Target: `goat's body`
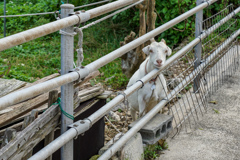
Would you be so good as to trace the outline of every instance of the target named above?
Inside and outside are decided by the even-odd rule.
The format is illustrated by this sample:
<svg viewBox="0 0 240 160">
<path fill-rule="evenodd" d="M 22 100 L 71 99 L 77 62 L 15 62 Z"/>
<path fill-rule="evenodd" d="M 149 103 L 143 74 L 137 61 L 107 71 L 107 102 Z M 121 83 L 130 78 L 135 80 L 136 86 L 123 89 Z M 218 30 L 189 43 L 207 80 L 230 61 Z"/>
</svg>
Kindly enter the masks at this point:
<svg viewBox="0 0 240 160">
<path fill-rule="evenodd" d="M 130 96 L 128 98 L 129 106 L 130 104 L 131 114 L 134 121 L 136 118 L 136 111 L 139 111 L 139 116 L 142 116 L 153 108 L 161 99 L 165 98 L 167 90 L 166 80 L 165 80 L 164 76 L 160 73 L 155 81 L 156 82 L 151 81 L 145 84 L 142 88 L 135 92 Z M 148 65 L 149 58 L 149 56 L 140 66 L 139 68 L 134 74 L 131 78 L 128 84 L 128 87 L 135 83 L 138 79 L 139 80 L 146 75 L 145 71 L 145 67 L 150 71 L 155 68 L 149 63 Z M 151 89 L 153 85 L 155 85 L 155 89 Z"/>
</svg>

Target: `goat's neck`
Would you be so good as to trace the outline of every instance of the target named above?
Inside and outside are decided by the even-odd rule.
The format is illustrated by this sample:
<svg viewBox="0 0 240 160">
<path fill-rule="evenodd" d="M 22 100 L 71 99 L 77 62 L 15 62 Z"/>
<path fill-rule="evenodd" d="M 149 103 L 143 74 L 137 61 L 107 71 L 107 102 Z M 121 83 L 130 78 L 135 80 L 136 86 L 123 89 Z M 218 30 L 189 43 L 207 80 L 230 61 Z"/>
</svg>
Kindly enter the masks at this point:
<svg viewBox="0 0 240 160">
<path fill-rule="evenodd" d="M 155 68 L 151 61 L 149 60 L 151 59 L 147 59 L 146 67 L 146 71 L 147 73 L 146 74 L 150 72 L 154 69 L 155 69 Z"/>
</svg>

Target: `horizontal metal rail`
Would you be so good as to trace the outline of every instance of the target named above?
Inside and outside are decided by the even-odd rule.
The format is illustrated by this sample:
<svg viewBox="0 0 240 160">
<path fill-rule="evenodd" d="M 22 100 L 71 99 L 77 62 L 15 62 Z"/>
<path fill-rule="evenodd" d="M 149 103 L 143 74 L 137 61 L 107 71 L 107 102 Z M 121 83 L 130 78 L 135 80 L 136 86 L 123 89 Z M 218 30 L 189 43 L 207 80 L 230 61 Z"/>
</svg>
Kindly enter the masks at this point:
<svg viewBox="0 0 240 160">
<path fill-rule="evenodd" d="M 81 78 L 81 79 L 85 78 L 88 74 L 98 69 L 126 53 L 131 50 L 142 44 L 159 34 L 174 26 L 175 25 L 191 16 L 197 12 L 207 7 L 211 4 L 217 1 L 218 0 L 211 0 L 207 2 L 205 2 L 179 16 L 159 27 L 129 43 L 110 53 L 93 62 L 89 64 L 79 71 L 69 73 L 64 76 L 59 77 L 37 85 L 33 86 L 23 90 L 11 93 L 1 98 L 0 99 L 0 110 L 1 110 L 9 106 L 38 95 L 51 90 L 61 85 L 75 81 Z M 134 91 L 140 87 L 141 87 L 141 83 L 137 83 L 133 86 L 137 87 L 133 90 L 129 89 L 129 94 L 133 93 Z M 155 74 L 152 74 L 146 79 L 149 80 L 154 76 L 157 75 L 157 71 Z M 0 39 L 0 49 L 1 47 L 1 43 L 3 43 Z M 57 79 L 58 84 L 56 84 L 56 79 Z M 90 13 L 94 12 L 92 10 Z M 63 18 L 66 19 L 68 18 Z"/>
<path fill-rule="evenodd" d="M 51 12 L 37 13 L 28 14 L 16 15 L 10 15 L 0 16 L 0 18 L 4 18 L 15 17 L 19 17 L 30 16 L 41 15 L 45 15 L 59 13 L 59 11 L 55 11 L 57 12 Z"/>
<path fill-rule="evenodd" d="M 91 6 L 104 3 L 110 2 L 112 0 L 103 0 L 105 1 L 101 1 L 93 3 L 80 6 L 74 7 L 74 9 L 78 9 Z"/>
<path fill-rule="evenodd" d="M 174 55 L 166 61 L 166 62 L 163 67 L 159 70 L 156 69 L 152 71 L 140 80 L 145 83 L 149 81 L 150 79 L 158 74 L 167 67 L 178 59 L 202 40 L 208 36 L 208 34 L 212 33 L 213 31 L 217 29 L 228 20 L 233 16 L 235 15 L 233 12 L 216 24 L 210 28 L 199 37 L 194 40 Z M 119 95 L 111 101 L 86 119 L 75 123 L 70 127 L 74 127 L 74 129 L 69 129 L 71 130 L 75 130 L 76 132 L 76 136 L 88 130 L 94 123 L 108 112 L 112 108 L 123 101 L 124 100 L 124 96 L 123 95 Z M 125 91 L 126 96 L 128 96 L 133 93 L 136 89 L 138 89 L 142 86 L 142 82 L 138 82 L 134 84 L 136 86 L 132 86 Z M 46 150 L 50 151 L 48 150 L 53 147 L 51 146 L 47 146 Z M 240 8 L 239 8 L 235 10 L 237 14 L 240 10 Z M 57 138 L 54 143 L 58 143 L 58 142 Z M 41 151 L 44 153 L 44 150 Z"/>
<path fill-rule="evenodd" d="M 95 21 L 88 24 L 80 28 L 81 29 L 85 29 L 92 26 L 97 24 L 111 17 L 113 17 L 113 16 L 122 12 L 139 4 L 143 2 L 145 0 L 141 0 L 137 2 L 126 7 L 116 11 L 115 12 L 108 15 Z"/>
<path fill-rule="evenodd" d="M 98 160 L 105 160 L 110 158 L 132 137 L 145 125 L 169 102 L 167 100 L 163 100 L 159 103 L 143 117 L 142 117 L 140 121 L 138 122 L 125 134 L 105 152 L 104 153 L 103 155 L 98 158 Z M 240 28 L 236 33 L 229 38 L 215 51 L 207 58 L 205 62 L 201 64 L 188 76 L 170 93 L 168 95 L 165 99 L 169 99 L 173 98 L 172 96 L 178 93 L 183 87 L 194 79 L 202 70 L 205 67 L 226 47 L 240 34 Z"/>
<path fill-rule="evenodd" d="M 0 39 L 0 51 L 6 50 L 7 49 L 18 45 L 35 39 L 46 35 L 55 32 L 64 28 L 72 26 L 81 23 L 85 22 L 88 20 L 104 14 L 115 10 L 126 6 L 136 2 L 140 0 L 119 0 L 114 2 L 113 2 L 84 12 L 79 11 L 80 14 L 76 14 L 69 17 L 58 20 L 38 27 L 28 30 L 21 32 L 17 34 Z"/>
</svg>

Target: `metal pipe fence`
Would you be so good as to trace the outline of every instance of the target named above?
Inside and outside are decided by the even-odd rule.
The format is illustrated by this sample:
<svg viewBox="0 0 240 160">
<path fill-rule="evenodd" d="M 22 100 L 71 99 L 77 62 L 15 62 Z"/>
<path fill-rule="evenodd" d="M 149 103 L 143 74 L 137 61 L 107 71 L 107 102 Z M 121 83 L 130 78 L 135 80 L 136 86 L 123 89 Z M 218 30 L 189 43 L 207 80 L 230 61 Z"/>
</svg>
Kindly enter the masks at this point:
<svg viewBox="0 0 240 160">
<path fill-rule="evenodd" d="M 213 0 L 211 1 L 205 2 L 198 6 L 190 10 L 179 16 L 159 27 L 131 42 L 112 52 L 87 65 L 83 68 L 80 69 L 77 73 L 73 72 L 67 74 L 68 76 L 53 79 L 44 83 L 39 84 L 21 91 L 22 92 L 15 92 L 4 97 L 0 98 L 0 109 L 3 109 L 9 106 L 40 94 L 51 90 L 56 88 L 56 80 L 58 80 L 61 85 L 75 81 L 79 79 L 83 79 L 85 77 L 90 73 L 98 69 L 124 54 L 129 51 L 144 43 L 157 35 L 163 32 L 191 16 L 197 12 L 207 7 L 218 0 Z M 26 31 L 22 33 L 23 34 L 22 38 L 26 41 L 24 37 L 26 33 L 30 36 L 32 31 L 35 35 L 38 31 L 38 37 L 42 31 L 45 27 L 49 27 L 50 24 L 56 25 L 57 21 L 55 22 L 49 23 L 49 25 L 39 27 L 32 29 L 30 33 Z M 19 36 L 22 34 L 20 33 L 9 37 L 9 43 L 15 43 Z M 0 48 L 6 45 L 8 46 L 8 43 L 6 43 L 8 37 L 0 39 Z M 76 17 L 71 16 L 71 17 L 65 18 L 58 21 L 66 20 L 65 23 L 71 18 L 71 22 L 76 20 Z M 94 9 L 92 9 L 90 13 L 87 11 L 84 13 L 92 15 Z M 137 87 L 141 87 L 141 82 L 139 82 Z M 34 39 L 34 36 L 28 40 Z M 67 27 L 71 25 L 63 25 Z M 57 28 L 59 29 L 62 27 L 58 26 Z M 49 32 L 49 29 L 44 30 Z M 48 33 L 45 32 L 44 35 Z M 109 7 L 109 4 L 106 6 Z M 99 12 L 99 9 L 96 11 Z"/>
<path fill-rule="evenodd" d="M 101 1 L 93 3 L 80 6 L 74 7 L 74 9 L 78 9 L 82 8 L 96 5 L 104 3 L 110 2 L 113 0 L 105 0 Z"/>
<path fill-rule="evenodd" d="M 42 15 L 55 14 L 60 12 L 56 11 L 55 12 L 51 12 L 37 13 L 28 14 L 16 15 L 8 15 L 0 16 L 0 18 L 5 18 L 16 17 L 20 17 L 31 16 Z"/>
<path fill-rule="evenodd" d="M 216 30 L 223 24 L 227 22 L 227 20 L 228 20 L 234 16 L 233 12 L 226 17 L 210 28 L 205 32 L 186 46 L 167 60 L 160 70 L 155 69 L 148 74 L 140 80 L 144 83 L 147 83 L 150 79 L 158 74 L 172 64 L 192 48 L 211 33 Z M 71 125 L 71 133 L 74 129 L 77 133 L 72 138 L 78 135 L 83 133 L 94 124 L 107 113 L 115 106 L 121 103 L 124 99 L 124 95 L 120 94 L 115 98 L 100 109 L 96 112 L 94 113 L 84 120 L 79 121 Z M 142 86 L 142 82 L 138 82 L 123 92 L 127 96 L 131 95 L 131 94 Z M 51 150 L 52 146 L 57 146 L 53 144 L 57 144 L 60 139 L 56 139 L 55 142 L 52 142 L 51 146 L 48 146 L 42 150 L 41 151 L 41 156 L 37 156 L 33 158 L 35 158 L 43 156 L 45 154 L 44 150 L 48 151 Z M 240 8 L 239 8 L 235 11 L 239 12 Z M 203 98 L 200 100 L 203 101 Z M 206 102 L 202 102 L 200 103 L 204 103 Z M 72 126 L 76 125 L 75 126 L 75 127 Z M 67 134 L 64 135 L 67 136 Z M 57 148 L 53 149 L 56 150 L 56 149 Z M 171 95 L 174 96 L 176 95 Z"/>
<path fill-rule="evenodd" d="M 60 30 L 64 28 L 68 27 L 85 22 L 88 20 L 104 14 L 115 10 L 131 4 L 136 2 L 139 0 L 120 0 L 89 10 L 85 12 L 80 12 L 82 11 L 72 13 L 73 15 L 69 17 L 58 20 L 29 30 L 0 39 L 0 51 L 6 50 L 7 49 L 18 45 L 35 39 L 46 35 Z"/>
<path fill-rule="evenodd" d="M 191 49 L 205 39 L 212 33 L 217 30 L 240 11 L 239 7 L 213 25 L 209 27 L 200 35 L 167 60 L 165 64 L 159 69 L 155 69 L 149 73 L 137 82 L 107 104 L 84 120 L 79 121 L 73 124 L 69 125 L 70 129 L 65 132 L 55 140 L 30 158 L 30 160 L 45 159 L 54 152 L 80 134 L 84 133 L 95 123 L 107 113 L 115 106 L 119 104 L 128 96 L 137 90 L 142 87 L 142 83 L 148 83 L 152 78 L 165 70 L 177 65 L 182 68 L 183 61 L 187 61 L 188 67 L 185 67 L 184 71 L 179 73 L 177 77 L 174 77 L 174 80 L 179 79 L 177 86 L 170 86 L 175 82 L 169 81 L 167 86 L 170 93 L 150 111 L 119 140 L 98 159 L 107 159 L 111 157 L 155 115 L 167 105 L 169 108 L 168 114 L 174 115 L 174 128 L 178 128 L 182 126 L 183 122 L 187 119 L 191 127 L 190 114 L 195 122 L 199 119 L 198 110 L 203 116 L 203 111 L 206 110 L 207 100 L 207 94 L 216 88 L 220 82 L 219 78 L 215 78 L 222 75 L 221 71 L 217 70 L 217 65 L 224 63 L 222 59 L 227 59 L 229 50 L 234 54 L 227 63 L 224 73 L 230 71 L 231 75 L 237 68 L 235 64 L 239 64 L 235 57 L 239 56 L 234 47 L 225 49 L 240 33 L 240 29 L 229 37 L 220 47 L 220 45 L 208 56 L 204 56 L 205 60 L 194 69 L 194 63 L 200 60 L 190 57 Z M 4 97 L 0 98 L 0 110 L 29 98 L 36 96 L 60 86 L 65 85 L 84 78 L 90 73 L 98 69 L 117 58 L 177 24 L 212 4 L 218 0 L 210 0 L 201 4 L 159 27 L 135 40 L 89 64 L 85 67 L 77 68 L 71 73 L 64 72 L 62 76 L 20 91 L 12 93 Z M 84 22 L 90 19 L 122 7 L 129 5 L 133 5 L 141 1 L 133 0 L 128 1 L 124 0 L 120 0 L 85 12 L 77 13 L 69 17 L 8 37 L 4 38 L 0 40 L 0 51 L 34 39 L 67 27 L 70 27 L 78 23 Z M 204 85 L 204 76 L 208 74 L 211 66 L 215 66 L 216 76 L 210 79 L 208 83 Z M 198 82 L 197 93 L 191 93 L 188 88 L 195 78 Z M 181 97 L 182 102 L 178 102 L 178 94 L 186 94 Z M 218 81 L 218 83 L 213 82 Z"/>
<path fill-rule="evenodd" d="M 208 66 L 210 62 L 215 59 L 218 55 L 220 53 L 240 34 L 240 29 L 228 39 L 214 52 L 207 58 L 205 62 L 201 64 L 192 72 L 184 79 L 183 79 L 179 85 L 174 88 L 167 96 L 165 99 L 164 99 L 159 103 L 143 117 L 142 116 L 141 120 L 137 123 L 114 144 L 101 156 L 100 156 L 99 160 L 103 160 L 111 158 L 124 144 L 142 128 L 147 122 L 151 120 L 151 118 L 159 112 L 174 96 L 175 95 L 178 93 L 188 84 L 202 71 L 202 69 Z M 193 112 L 190 108 L 190 114 L 193 114 Z"/>
</svg>

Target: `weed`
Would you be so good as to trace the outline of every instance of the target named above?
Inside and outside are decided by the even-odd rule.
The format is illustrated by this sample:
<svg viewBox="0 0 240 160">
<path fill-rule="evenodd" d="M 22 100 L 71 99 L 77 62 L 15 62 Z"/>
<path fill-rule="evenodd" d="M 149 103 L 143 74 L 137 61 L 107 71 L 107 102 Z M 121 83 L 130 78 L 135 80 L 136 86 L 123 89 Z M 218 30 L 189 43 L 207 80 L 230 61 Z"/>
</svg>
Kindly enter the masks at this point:
<svg viewBox="0 0 240 160">
<path fill-rule="evenodd" d="M 185 87 L 185 88 L 187 91 L 192 88 L 192 84 L 190 84 Z"/>
<path fill-rule="evenodd" d="M 218 114 L 220 113 L 218 110 L 213 108 L 213 111 Z"/>
<path fill-rule="evenodd" d="M 166 150 L 167 149 L 169 148 L 168 144 L 165 140 L 162 147 L 162 148 Z"/>
<path fill-rule="evenodd" d="M 145 148 L 144 153 L 144 159 L 146 160 L 157 159 L 155 158 L 159 157 L 160 153 L 160 151 L 164 150 L 163 149 L 161 145 L 157 144 L 158 145 L 149 145 Z"/>
<path fill-rule="evenodd" d="M 118 109 L 118 112 L 121 112 L 119 113 L 124 112 L 120 109 Z"/>
</svg>

